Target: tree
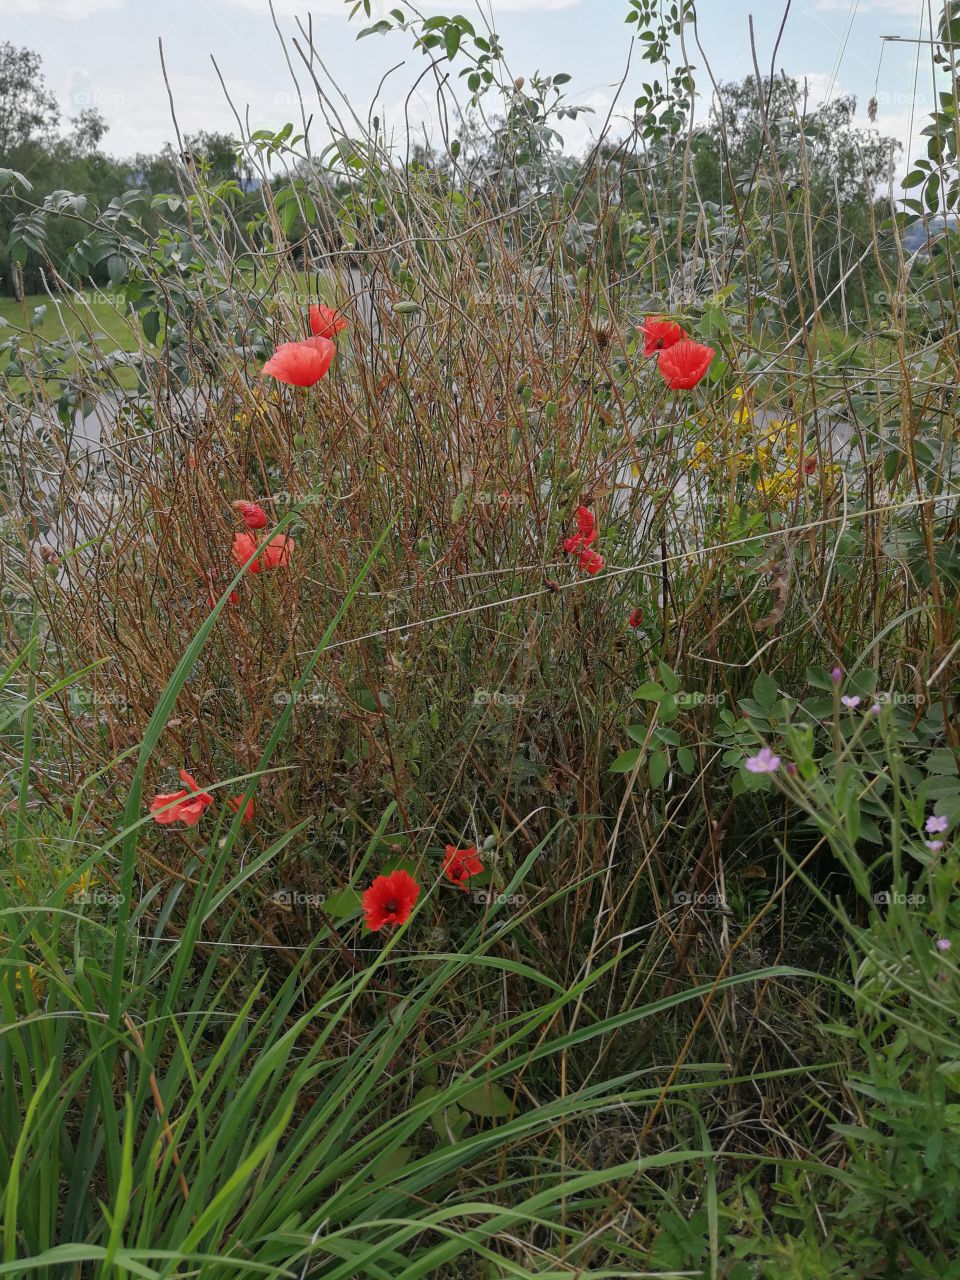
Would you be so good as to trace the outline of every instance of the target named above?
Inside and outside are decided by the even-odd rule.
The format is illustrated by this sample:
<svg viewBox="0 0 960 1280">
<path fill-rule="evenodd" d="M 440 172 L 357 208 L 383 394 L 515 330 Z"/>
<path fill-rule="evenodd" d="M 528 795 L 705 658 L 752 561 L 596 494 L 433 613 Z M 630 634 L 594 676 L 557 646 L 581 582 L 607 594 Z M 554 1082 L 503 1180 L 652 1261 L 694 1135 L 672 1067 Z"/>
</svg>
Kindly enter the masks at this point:
<svg viewBox="0 0 960 1280">
<path fill-rule="evenodd" d="M 898 143 L 873 129 L 859 128 L 854 122 L 856 99 L 850 95 L 841 96 L 814 107 L 810 104 L 807 84 L 786 76 L 760 81 L 750 75 L 741 82 L 721 83 L 709 123 L 698 137 L 696 150 L 698 184 L 703 198 L 729 204 L 729 182 L 740 188 L 747 187 L 760 169 L 769 175 L 774 155 L 781 180 L 788 193 L 806 184 L 829 201 L 848 204 L 872 199 L 879 183 L 886 179 Z"/>
<path fill-rule="evenodd" d="M 18 150 L 26 146 L 48 143 L 54 137 L 60 118 L 60 112 L 55 96 L 46 89 L 41 69 L 42 63 L 40 56 L 27 48 L 18 48 L 8 41 L 0 43 L 0 163 L 7 166 Z"/>
</svg>

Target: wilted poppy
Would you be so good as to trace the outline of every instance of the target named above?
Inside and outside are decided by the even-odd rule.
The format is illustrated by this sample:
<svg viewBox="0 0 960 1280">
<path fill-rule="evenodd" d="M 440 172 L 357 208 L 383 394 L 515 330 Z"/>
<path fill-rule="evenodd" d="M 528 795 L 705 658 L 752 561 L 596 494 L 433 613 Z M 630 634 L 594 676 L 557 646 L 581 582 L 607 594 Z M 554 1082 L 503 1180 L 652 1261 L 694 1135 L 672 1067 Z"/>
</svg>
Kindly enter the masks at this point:
<svg viewBox="0 0 960 1280">
<path fill-rule="evenodd" d="M 802 469 L 805 476 L 811 476 L 817 471 L 817 459 L 815 455 L 811 454 L 805 458 Z"/>
<path fill-rule="evenodd" d="M 268 518 L 262 507 L 255 503 L 239 500 L 232 504 L 247 529 L 261 529 L 267 527 Z"/>
<path fill-rule="evenodd" d="M 335 310 L 325 305 L 311 305 L 309 309 L 309 317 L 310 327 L 313 335 L 327 339 L 335 338 L 336 333 L 346 327 L 347 321 Z"/>
<path fill-rule="evenodd" d="M 288 566 L 295 544 L 293 538 L 279 533 L 261 547 L 261 553 L 249 566 L 248 572 L 256 574 L 264 570 Z M 243 566 L 258 549 L 258 545 L 250 533 L 237 533 L 234 538 L 231 551 L 232 558 L 238 566 Z"/>
<path fill-rule="evenodd" d="M 646 317 L 638 330 L 643 336 L 645 340 L 644 356 L 649 357 L 672 347 L 688 337 L 684 329 L 677 323 L 661 317 Z"/>
<path fill-rule="evenodd" d="M 243 812 L 243 816 L 241 820 L 242 825 L 246 825 L 250 823 L 254 820 L 254 801 L 252 797 L 246 801 Z M 239 811 L 243 800 L 242 796 L 228 798 L 228 804 L 235 814 Z"/>
<path fill-rule="evenodd" d="M 588 550 L 599 535 L 594 514 L 584 507 L 579 505 L 576 512 L 578 533 L 564 540 L 563 546 L 565 551 L 575 555 L 581 568 L 591 574 L 597 573 L 604 565 L 603 557 L 596 552 Z"/>
<path fill-rule="evenodd" d="M 666 381 L 669 388 L 674 390 L 691 389 L 697 385 L 705 375 L 715 354 L 714 349 L 689 339 L 684 339 L 662 352 L 658 362 L 659 369 Z"/>
<path fill-rule="evenodd" d="M 263 366 L 263 373 L 289 385 L 309 387 L 321 380 L 329 370 L 336 350 L 335 345 L 326 338 L 317 336 L 300 342 L 287 343 L 280 345 Z"/>
<path fill-rule="evenodd" d="M 378 875 L 361 897 L 367 927 L 374 932 L 385 927 L 402 924 L 408 919 L 421 888 L 408 872 L 399 868 L 388 875 Z"/>
<path fill-rule="evenodd" d="M 205 810 L 213 801 L 213 797 L 201 791 L 195 779 L 181 768 L 178 775 L 190 790 L 181 790 L 173 793 L 157 794 L 151 804 L 151 814 L 159 824 L 165 825 L 178 821 L 182 821 L 189 826 L 195 825 L 201 818 Z"/>
<path fill-rule="evenodd" d="M 578 506 L 575 515 L 578 529 L 577 533 L 563 542 L 564 550 L 570 553 L 578 552 L 590 546 L 597 539 L 598 535 L 595 518 L 590 510 L 582 506 Z"/>
<path fill-rule="evenodd" d="M 644 618 L 642 609 L 637 608 L 632 611 L 629 616 L 628 623 L 631 628 L 637 628 L 642 625 Z"/>
<path fill-rule="evenodd" d="M 466 881 L 482 872 L 484 868 L 474 846 L 461 850 L 451 845 L 446 845 L 443 872 L 447 879 L 465 891 L 467 888 Z"/>
</svg>

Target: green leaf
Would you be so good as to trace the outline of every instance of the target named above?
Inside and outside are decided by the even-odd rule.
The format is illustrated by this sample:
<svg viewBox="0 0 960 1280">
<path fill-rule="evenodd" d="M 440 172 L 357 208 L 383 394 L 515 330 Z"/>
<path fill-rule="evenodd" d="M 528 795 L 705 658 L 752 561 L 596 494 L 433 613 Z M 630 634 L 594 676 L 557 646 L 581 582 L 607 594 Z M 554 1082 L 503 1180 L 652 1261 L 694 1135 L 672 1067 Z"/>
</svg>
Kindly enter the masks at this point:
<svg viewBox="0 0 960 1280">
<path fill-rule="evenodd" d="M 649 766 L 649 778 L 651 787 L 657 788 L 661 785 L 669 770 L 669 757 L 665 751 L 657 750 L 651 754 Z"/>
<path fill-rule="evenodd" d="M 659 661 L 658 667 L 665 686 L 672 693 L 676 693 L 679 688 L 679 681 L 677 677 L 668 665 L 664 661 Z"/>
<path fill-rule="evenodd" d="M 159 335 L 160 323 L 160 312 L 155 309 L 150 309 L 142 314 L 141 322 L 145 338 L 152 344 L 156 344 Z"/>
<path fill-rule="evenodd" d="M 496 1084 L 489 1082 L 482 1084 L 458 1097 L 457 1101 L 461 1107 L 475 1115 L 487 1118 L 501 1118 L 511 1114 L 514 1108 L 510 1096 Z"/>
<path fill-rule="evenodd" d="M 627 773 L 632 771 L 636 766 L 642 755 L 642 751 L 639 747 L 626 750 L 619 755 L 610 767 L 610 772 L 615 773 Z"/>
<path fill-rule="evenodd" d="M 658 684 L 648 681 L 643 684 L 633 692 L 633 698 L 638 700 L 659 701 L 665 696 L 666 690 Z"/>
<path fill-rule="evenodd" d="M 323 910 L 335 920 L 346 919 L 356 914 L 361 910 L 362 904 L 360 896 L 353 888 L 347 888 L 326 898 L 323 903 Z"/>
<path fill-rule="evenodd" d="M 761 673 L 754 682 L 753 689 L 753 699 L 768 711 L 777 702 L 778 690 L 776 682 L 767 673 Z"/>
</svg>

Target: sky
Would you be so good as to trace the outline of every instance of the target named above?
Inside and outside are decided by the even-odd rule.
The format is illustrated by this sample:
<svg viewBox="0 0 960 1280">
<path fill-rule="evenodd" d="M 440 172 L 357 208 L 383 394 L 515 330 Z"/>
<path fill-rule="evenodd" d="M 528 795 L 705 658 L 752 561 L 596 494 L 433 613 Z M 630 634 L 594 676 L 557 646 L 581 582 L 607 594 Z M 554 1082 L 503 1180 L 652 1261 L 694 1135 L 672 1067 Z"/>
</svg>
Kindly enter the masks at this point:
<svg viewBox="0 0 960 1280">
<path fill-rule="evenodd" d="M 336 101 L 341 93 L 364 120 L 372 105 L 397 138 L 409 118 L 420 136 L 433 130 L 434 109 L 428 95 L 407 96 L 426 64 L 402 32 L 356 40 L 367 20 L 349 17 L 350 5 L 340 0 L 274 0 L 277 33 L 268 0 L 0 0 L 0 40 L 35 49 L 42 57 L 47 81 L 67 119 L 89 105 L 97 108 L 110 126 L 104 149 L 119 156 L 154 151 L 176 136 L 161 66 L 160 42 L 181 133 L 203 129 L 237 132 L 236 120 L 217 73 L 218 68 L 234 107 L 253 129 L 277 127 L 300 116 L 288 56 L 310 110 L 317 94 L 291 39 L 298 36 L 296 20 L 312 15 L 314 45 L 324 65 L 323 84 Z M 868 99 L 878 100 L 877 127 L 905 143 L 901 172 L 933 101 L 925 20 L 928 0 L 792 0 L 774 66 L 807 81 L 814 102 L 845 92 L 857 96 L 859 122 L 865 124 Z M 427 0 L 439 12 L 467 14 L 479 27 L 482 13 L 500 35 L 512 75 L 568 73 L 570 101 L 595 110 L 564 126 L 568 147 L 582 149 L 610 111 L 628 110 L 651 69 L 631 49 L 631 27 L 624 24 L 629 0 Z M 716 79 L 736 80 L 751 72 L 750 17 L 760 67 L 769 69 L 787 0 L 698 0 L 698 34 Z M 709 82 L 699 50 L 688 47 L 698 83 L 697 115 L 704 119 L 709 111 Z M 371 0 L 373 13 L 402 5 L 403 0 Z M 328 136 L 318 121 L 315 152 Z M 626 71 L 626 82 L 615 107 L 616 91 Z"/>
</svg>

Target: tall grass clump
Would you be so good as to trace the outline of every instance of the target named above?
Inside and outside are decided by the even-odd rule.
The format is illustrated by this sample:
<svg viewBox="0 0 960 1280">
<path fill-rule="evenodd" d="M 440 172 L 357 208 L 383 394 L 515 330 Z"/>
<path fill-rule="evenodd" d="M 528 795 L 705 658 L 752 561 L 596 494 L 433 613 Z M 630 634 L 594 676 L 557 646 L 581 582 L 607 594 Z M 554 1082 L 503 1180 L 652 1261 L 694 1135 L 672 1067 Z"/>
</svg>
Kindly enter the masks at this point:
<svg viewBox="0 0 960 1280">
<path fill-rule="evenodd" d="M 3 339 L 3 831 L 9 854 L 0 873 L 2 1275 L 343 1278 L 701 1275 L 715 1277 L 953 1276 L 958 1263 L 960 1052 L 957 1027 L 958 597 L 956 231 L 911 256 L 903 233 L 918 211 L 897 201 L 882 139 L 854 146 L 827 195 L 820 177 L 842 133 L 812 126 L 795 83 L 760 71 L 735 95 L 697 49 L 699 92 L 714 95 L 710 130 L 693 87 L 694 6 L 633 0 L 627 12 L 659 77 L 581 158 L 564 154 L 557 124 L 576 111 L 564 75 L 514 77 L 495 35 L 463 18 L 396 10 L 374 30 L 419 50 L 443 120 L 435 147 L 397 149 L 382 122 L 345 106 L 305 25 L 287 45 L 303 121 L 237 140 L 262 182 L 254 216 L 237 188 L 185 163 L 178 191 L 91 208 L 61 192 L 35 207 L 11 176 L 4 197 L 23 202 L 11 244 L 40 262 L 67 337 L 47 341 L 28 326 Z M 135 349 L 112 351 L 93 327 L 83 288 L 104 261 Z M 308 388 L 272 378 L 284 344 L 308 338 L 328 328 L 336 359 Z M 372 929 L 368 890 L 400 872 L 420 889 L 394 928 Z M 673 387 L 661 318 L 713 353 L 704 374 Z M 917 179 L 928 215 L 958 191 L 955 153 L 945 141 Z M 931 48 L 950 100 L 956 3 Z M 47 237 L 66 218 L 78 233 L 69 271 L 55 263 Z"/>
</svg>

